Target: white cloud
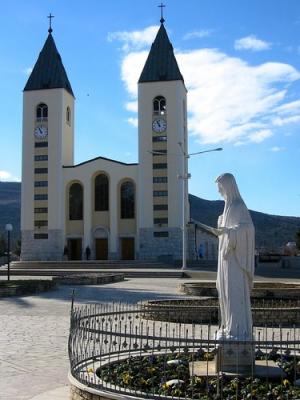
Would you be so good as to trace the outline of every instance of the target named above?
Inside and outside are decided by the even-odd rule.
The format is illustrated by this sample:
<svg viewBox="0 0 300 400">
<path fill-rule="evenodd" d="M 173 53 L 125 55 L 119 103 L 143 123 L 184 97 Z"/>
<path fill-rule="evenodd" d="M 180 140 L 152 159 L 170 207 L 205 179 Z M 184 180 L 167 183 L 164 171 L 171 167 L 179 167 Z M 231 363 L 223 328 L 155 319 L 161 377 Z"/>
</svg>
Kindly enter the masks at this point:
<svg viewBox="0 0 300 400">
<path fill-rule="evenodd" d="M 300 100 L 296 100 L 288 103 L 283 104 L 276 108 L 276 112 L 283 115 L 289 115 L 300 114 Z"/>
<path fill-rule="evenodd" d="M 271 48 L 271 43 L 262 40 L 255 37 L 257 36 L 254 35 L 249 35 L 249 36 L 236 40 L 234 44 L 234 48 L 237 50 L 247 50 L 258 51 L 267 50 Z"/>
<path fill-rule="evenodd" d="M 20 179 L 16 177 L 15 177 L 9 172 L 2 170 L 0 170 L 0 181 L 15 182 L 20 182 Z"/>
<path fill-rule="evenodd" d="M 224 142 L 231 142 L 239 145 L 251 142 L 259 143 L 271 136 L 280 124 L 276 119 L 281 118 L 286 123 L 296 123 L 295 119 L 286 120 L 287 117 L 294 116 L 300 105 L 300 100 L 290 101 L 285 100 L 289 93 L 289 87 L 292 83 L 300 78 L 300 74 L 292 65 L 276 62 L 269 62 L 254 66 L 250 65 L 242 59 L 237 57 L 231 57 L 217 49 L 202 49 L 187 51 L 177 51 L 176 56 L 181 71 L 185 79 L 185 84 L 188 90 L 189 132 L 197 138 L 201 143 L 210 144 Z M 131 112 L 136 111 L 137 89 L 137 82 L 149 52 L 146 50 L 124 52 L 121 67 L 121 77 L 131 99 L 124 107 Z M 130 118 L 128 122 L 136 126 L 138 121 L 134 118 Z"/>
<path fill-rule="evenodd" d="M 138 105 L 137 101 L 130 101 L 132 102 L 127 102 L 125 105 L 126 110 L 133 112 L 137 112 L 138 110 Z"/>
<path fill-rule="evenodd" d="M 127 122 L 135 127 L 138 127 L 138 118 L 135 118 L 131 117 L 127 119 Z"/>
<path fill-rule="evenodd" d="M 274 146 L 269 149 L 271 152 L 280 152 L 285 150 L 285 148 L 283 147 L 278 146 Z"/>
<path fill-rule="evenodd" d="M 188 40 L 198 38 L 202 38 L 207 37 L 211 35 L 213 31 L 214 30 L 210 29 L 208 30 L 201 30 L 189 32 L 185 34 L 183 38 L 184 40 Z"/>
<path fill-rule="evenodd" d="M 273 134 L 271 130 L 267 129 L 263 130 L 261 130 L 249 135 L 249 140 L 252 142 L 256 143 L 260 143 L 266 139 L 267 138 L 271 137 Z"/>
<path fill-rule="evenodd" d="M 159 26 L 150 26 L 140 31 L 131 31 L 133 32 L 123 31 L 113 32 L 109 33 L 107 37 L 108 41 L 112 41 L 116 40 L 124 43 L 123 50 L 127 51 L 132 48 L 139 49 L 143 48 L 145 45 L 149 45 L 153 42 L 158 30 Z"/>
<path fill-rule="evenodd" d="M 281 126 L 288 125 L 288 124 L 300 122 L 300 115 L 293 115 L 295 116 L 284 117 L 286 118 L 278 117 L 273 119 L 273 121 L 272 121 L 274 126 Z"/>
<path fill-rule="evenodd" d="M 33 69 L 32 67 L 28 67 L 24 69 L 23 68 L 23 73 L 26 75 L 30 75 Z"/>
</svg>

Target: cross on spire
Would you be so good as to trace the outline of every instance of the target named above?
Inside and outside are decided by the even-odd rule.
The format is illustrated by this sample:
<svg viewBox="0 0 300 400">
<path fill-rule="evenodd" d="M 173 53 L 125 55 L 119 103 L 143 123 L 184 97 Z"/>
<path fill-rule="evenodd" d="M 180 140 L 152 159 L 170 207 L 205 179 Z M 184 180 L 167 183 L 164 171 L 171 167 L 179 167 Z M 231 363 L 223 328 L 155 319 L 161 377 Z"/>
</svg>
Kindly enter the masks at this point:
<svg viewBox="0 0 300 400">
<path fill-rule="evenodd" d="M 49 18 L 49 27 L 48 32 L 51 33 L 52 33 L 53 29 L 52 31 L 52 18 L 54 18 L 54 14 L 53 16 L 50 12 L 49 16 L 46 17 Z"/>
<path fill-rule="evenodd" d="M 162 3 L 159 5 L 158 6 L 161 10 L 161 17 L 160 22 L 163 23 L 165 22 L 165 20 L 163 16 L 163 8 L 167 7 Z"/>
</svg>

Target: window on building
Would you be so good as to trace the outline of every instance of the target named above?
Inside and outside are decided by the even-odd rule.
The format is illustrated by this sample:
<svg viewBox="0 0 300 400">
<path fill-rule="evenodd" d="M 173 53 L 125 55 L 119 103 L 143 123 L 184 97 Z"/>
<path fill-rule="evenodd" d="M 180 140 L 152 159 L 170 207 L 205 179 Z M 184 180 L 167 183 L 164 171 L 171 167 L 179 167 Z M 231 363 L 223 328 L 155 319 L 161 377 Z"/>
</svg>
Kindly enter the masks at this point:
<svg viewBox="0 0 300 400">
<path fill-rule="evenodd" d="M 46 207 L 38 207 L 34 208 L 34 213 L 48 213 L 48 208 Z"/>
<path fill-rule="evenodd" d="M 66 112 L 66 121 L 68 125 L 71 125 L 71 112 L 70 107 L 67 107 Z"/>
<path fill-rule="evenodd" d="M 154 224 L 168 224 L 168 218 L 154 218 Z"/>
<path fill-rule="evenodd" d="M 156 197 L 161 197 L 168 196 L 168 191 L 153 191 L 153 196 Z"/>
<path fill-rule="evenodd" d="M 167 150 L 163 149 L 165 150 L 160 149 L 158 150 L 153 150 L 152 154 L 155 158 L 155 156 L 160 156 L 165 155 L 167 154 Z"/>
<path fill-rule="evenodd" d="M 81 184 L 79 183 L 74 183 L 70 186 L 69 193 L 69 219 L 72 220 L 82 220 L 83 218 L 83 189 Z"/>
<path fill-rule="evenodd" d="M 166 114 L 166 99 L 162 96 L 158 96 L 154 98 L 153 103 L 153 114 L 156 115 L 162 115 Z"/>
<path fill-rule="evenodd" d="M 153 210 L 156 211 L 164 210 L 168 210 L 168 205 L 166 204 L 154 204 L 153 206 Z"/>
<path fill-rule="evenodd" d="M 48 185 L 48 181 L 35 181 L 34 184 L 35 187 L 47 187 Z"/>
<path fill-rule="evenodd" d="M 153 177 L 153 183 L 167 183 L 168 181 L 168 177 Z"/>
<path fill-rule="evenodd" d="M 48 106 L 46 104 L 42 103 L 41 103 L 37 106 L 36 111 L 36 120 L 39 121 L 47 121 L 48 119 Z"/>
<path fill-rule="evenodd" d="M 39 200 L 37 201 L 42 200 L 48 200 L 48 195 L 46 194 L 35 194 L 34 196 L 34 200 Z"/>
<path fill-rule="evenodd" d="M 129 219 L 135 218 L 135 190 L 133 182 L 129 181 L 127 181 L 122 184 L 120 189 L 121 203 L 121 218 L 131 218 Z"/>
<path fill-rule="evenodd" d="M 40 227 L 44 227 L 48 226 L 48 221 L 46 220 L 38 220 L 34 221 L 34 223 L 35 227 L 40 228 Z"/>
<path fill-rule="evenodd" d="M 96 176 L 95 181 L 95 211 L 108 211 L 109 209 L 109 183 L 108 178 L 105 174 L 101 174 Z"/>
<path fill-rule="evenodd" d="M 163 142 L 167 141 L 167 136 L 163 135 L 165 136 L 153 136 L 152 141 L 155 142 Z M 161 152 L 161 150 L 158 151 Z"/>
<path fill-rule="evenodd" d="M 47 161 L 48 159 L 48 155 L 35 155 L 34 158 L 35 161 Z"/>
<path fill-rule="evenodd" d="M 167 163 L 153 163 L 153 169 L 166 169 L 167 167 Z"/>
<path fill-rule="evenodd" d="M 48 142 L 35 142 L 35 148 L 49 147 L 48 146 Z"/>
<path fill-rule="evenodd" d="M 48 168 L 35 168 L 34 170 L 35 174 L 47 174 L 48 172 Z"/>
</svg>

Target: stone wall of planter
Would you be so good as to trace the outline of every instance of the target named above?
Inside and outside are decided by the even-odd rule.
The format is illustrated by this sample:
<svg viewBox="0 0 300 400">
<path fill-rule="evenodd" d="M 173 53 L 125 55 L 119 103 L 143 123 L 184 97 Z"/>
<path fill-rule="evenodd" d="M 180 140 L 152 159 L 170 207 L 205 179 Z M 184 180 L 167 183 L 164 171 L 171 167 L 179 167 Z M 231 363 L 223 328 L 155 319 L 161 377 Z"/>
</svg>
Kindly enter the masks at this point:
<svg viewBox="0 0 300 400">
<path fill-rule="evenodd" d="M 3 281 L 0 282 L 0 297 L 20 296 L 27 295 L 31 295 L 37 293 L 51 290 L 56 287 L 56 283 L 51 280 L 16 280 L 11 282 Z"/>
</svg>

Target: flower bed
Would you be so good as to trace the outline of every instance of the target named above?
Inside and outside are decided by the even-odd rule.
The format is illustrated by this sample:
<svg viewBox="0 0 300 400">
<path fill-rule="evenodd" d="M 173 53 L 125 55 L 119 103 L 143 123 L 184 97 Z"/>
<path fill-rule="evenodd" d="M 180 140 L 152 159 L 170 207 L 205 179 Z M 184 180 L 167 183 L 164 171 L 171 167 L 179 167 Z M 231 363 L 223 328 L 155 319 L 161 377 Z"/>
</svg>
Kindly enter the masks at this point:
<svg viewBox="0 0 300 400">
<path fill-rule="evenodd" d="M 295 386 L 294 382 L 300 378 L 300 359 L 289 354 L 281 355 L 274 351 L 267 354 L 257 352 L 256 359 L 268 359 L 276 362 L 284 372 L 285 377 L 281 379 L 246 377 L 236 377 L 223 374 L 217 376 L 190 376 L 190 370 L 189 366 L 191 361 L 209 361 L 214 359 L 214 352 L 199 351 L 196 355 L 190 355 L 185 353 L 165 355 L 150 355 L 138 357 L 131 357 L 125 360 L 111 363 L 98 369 L 96 373 L 101 380 L 115 386 L 157 396 L 166 397 L 166 396 L 205 400 L 212 399 L 222 399 L 230 400 L 237 399 L 268 400 L 300 399 L 300 387 Z"/>
</svg>

